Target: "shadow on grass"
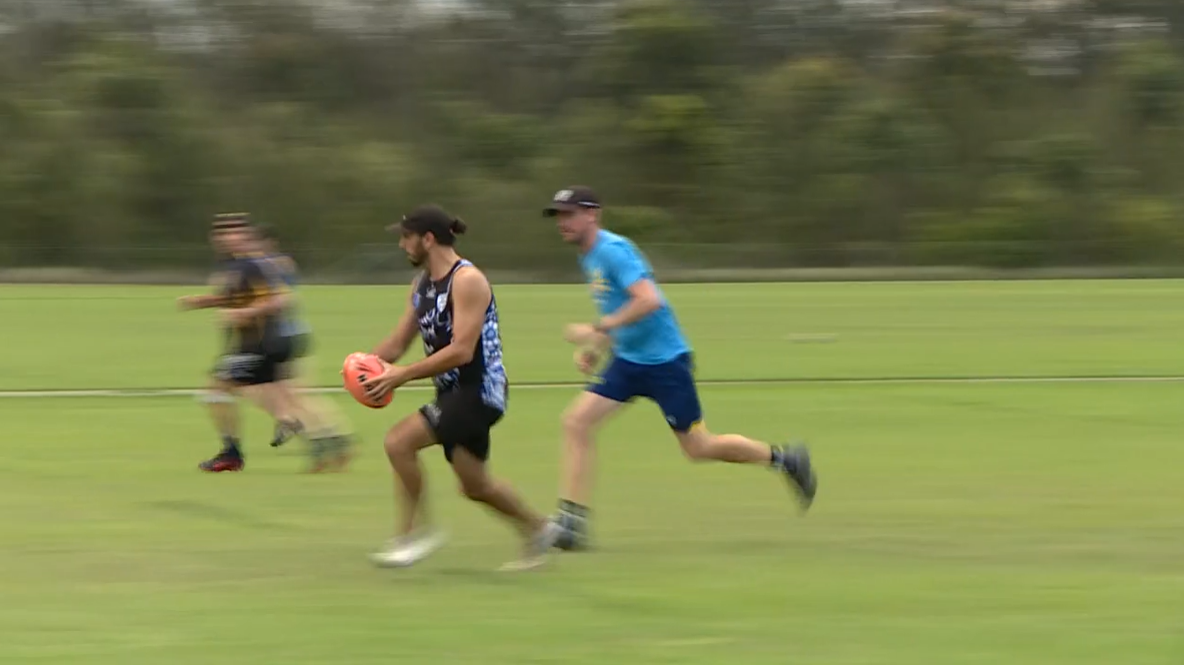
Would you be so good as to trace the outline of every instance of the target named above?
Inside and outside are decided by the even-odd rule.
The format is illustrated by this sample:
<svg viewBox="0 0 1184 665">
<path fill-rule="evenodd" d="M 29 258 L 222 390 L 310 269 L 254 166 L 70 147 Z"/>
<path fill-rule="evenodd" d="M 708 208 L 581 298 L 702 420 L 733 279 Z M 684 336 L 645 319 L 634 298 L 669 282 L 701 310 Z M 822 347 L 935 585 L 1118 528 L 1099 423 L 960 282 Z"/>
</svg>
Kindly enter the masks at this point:
<svg viewBox="0 0 1184 665">
<path fill-rule="evenodd" d="M 165 500 L 161 501 L 145 502 L 145 506 L 155 510 L 169 512 L 191 518 L 203 519 L 253 529 L 277 531 L 294 531 L 299 529 L 291 525 L 259 517 L 244 510 L 208 503 L 190 500 Z"/>
</svg>

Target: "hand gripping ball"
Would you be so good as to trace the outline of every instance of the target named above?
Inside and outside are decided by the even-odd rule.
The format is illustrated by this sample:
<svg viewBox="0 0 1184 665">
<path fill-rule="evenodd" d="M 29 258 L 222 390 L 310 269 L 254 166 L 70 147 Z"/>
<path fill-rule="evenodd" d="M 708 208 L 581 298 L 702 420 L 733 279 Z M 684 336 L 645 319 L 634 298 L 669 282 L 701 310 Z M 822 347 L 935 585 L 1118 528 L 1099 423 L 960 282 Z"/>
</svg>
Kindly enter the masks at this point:
<svg viewBox="0 0 1184 665">
<path fill-rule="evenodd" d="M 360 404 L 374 409 L 382 408 L 390 404 L 393 398 L 393 390 L 378 396 L 373 396 L 367 393 L 362 383 L 373 377 L 383 373 L 389 366 L 385 361 L 374 355 L 366 353 L 356 352 L 347 356 L 343 364 L 342 375 L 345 388 Z"/>
</svg>

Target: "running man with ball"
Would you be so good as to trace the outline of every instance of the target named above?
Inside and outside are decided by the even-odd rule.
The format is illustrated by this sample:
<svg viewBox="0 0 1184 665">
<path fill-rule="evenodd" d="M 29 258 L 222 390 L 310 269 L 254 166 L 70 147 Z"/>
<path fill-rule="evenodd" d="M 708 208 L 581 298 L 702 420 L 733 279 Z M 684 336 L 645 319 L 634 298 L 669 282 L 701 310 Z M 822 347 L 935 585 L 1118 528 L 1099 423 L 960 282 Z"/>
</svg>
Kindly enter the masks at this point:
<svg viewBox="0 0 1184 665">
<path fill-rule="evenodd" d="M 505 565 L 503 570 L 525 570 L 542 564 L 557 527 L 527 506 L 507 483 L 493 479 L 487 469 L 491 430 L 503 417 L 507 407 L 508 381 L 503 359 L 497 304 L 486 276 L 454 251 L 454 242 L 467 226 L 437 206 L 422 206 L 404 217 L 402 222 L 387 229 L 401 233 L 400 245 L 413 265 L 424 270 L 415 277 L 405 309 L 394 331 L 374 349 L 373 354 L 386 363 L 395 363 L 403 356 L 416 336 L 422 337 L 425 359 L 406 365 L 388 364 L 383 372 L 361 382 L 373 402 L 380 403 L 388 393 L 413 380 L 432 377 L 437 398 L 391 428 L 383 445 L 401 487 L 402 513 L 395 539 L 372 559 L 380 566 L 409 566 L 428 556 L 443 543 L 443 537 L 429 521 L 423 495 L 424 475 L 418 456 L 420 450 L 439 443 L 459 480 L 462 493 L 471 500 L 489 506 L 515 526 L 525 541 L 523 558 Z"/>
<path fill-rule="evenodd" d="M 699 461 L 718 461 L 772 468 L 787 480 L 806 509 L 814 499 L 817 483 L 807 448 L 771 445 L 736 434 L 715 434 L 706 429 L 693 375 L 692 351 L 672 310 L 655 281 L 651 267 L 640 250 L 629 239 L 600 228 L 600 200 L 590 188 L 574 186 L 557 192 L 543 214 L 555 218 L 563 240 L 578 247 L 580 261 L 601 317 L 595 324 L 572 324 L 564 332 L 568 341 L 579 346 L 575 359 L 579 371 L 589 375 L 601 357 L 611 350 L 612 360 L 575 400 L 563 417 L 564 444 L 559 511 L 552 521 L 560 527 L 552 543 L 562 549 L 581 549 L 586 546 L 594 431 L 611 415 L 639 396 L 656 401 L 687 459 Z"/>
</svg>

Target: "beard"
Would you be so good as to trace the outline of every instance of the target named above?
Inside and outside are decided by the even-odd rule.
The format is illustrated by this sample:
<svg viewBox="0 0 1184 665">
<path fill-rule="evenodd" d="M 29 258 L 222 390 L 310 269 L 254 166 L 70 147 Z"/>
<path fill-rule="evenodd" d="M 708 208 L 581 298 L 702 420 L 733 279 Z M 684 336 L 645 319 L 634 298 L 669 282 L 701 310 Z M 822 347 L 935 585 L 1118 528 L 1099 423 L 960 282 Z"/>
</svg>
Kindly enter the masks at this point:
<svg viewBox="0 0 1184 665">
<path fill-rule="evenodd" d="M 559 229 L 560 236 L 563 241 L 570 244 L 580 244 L 583 240 L 585 233 L 581 232 L 575 228 L 563 228 L 562 225 Z"/>
<path fill-rule="evenodd" d="M 425 262 L 427 257 L 426 254 L 415 255 L 408 253 L 407 258 L 408 262 L 414 267 L 421 267 Z"/>
</svg>

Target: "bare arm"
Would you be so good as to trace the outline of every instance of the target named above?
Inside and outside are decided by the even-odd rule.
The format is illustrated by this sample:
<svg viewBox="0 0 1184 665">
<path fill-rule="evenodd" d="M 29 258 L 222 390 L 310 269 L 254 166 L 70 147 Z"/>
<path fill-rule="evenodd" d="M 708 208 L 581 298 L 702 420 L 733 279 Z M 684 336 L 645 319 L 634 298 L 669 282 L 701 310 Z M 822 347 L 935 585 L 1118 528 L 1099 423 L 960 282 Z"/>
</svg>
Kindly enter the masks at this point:
<svg viewBox="0 0 1184 665">
<path fill-rule="evenodd" d="M 394 363 L 406 353 L 418 333 L 417 320 L 412 298 L 418 285 L 418 277 L 411 283 L 411 291 L 408 295 L 405 309 L 393 331 L 373 349 L 372 353 L 389 363 Z"/>
<path fill-rule="evenodd" d="M 594 326 L 586 324 L 568 324 L 564 330 L 564 339 L 572 344 L 583 347 L 585 351 L 589 351 L 599 355 L 604 353 L 611 347 L 612 341 L 611 337 L 605 333 L 601 333 L 595 330 Z"/>
<path fill-rule="evenodd" d="M 567 341 L 582 347 L 577 353 L 577 364 L 585 364 L 605 354 L 612 346 L 611 330 L 638 321 L 663 307 L 663 299 L 652 279 L 645 277 L 637 277 L 627 289 L 630 299 L 613 313 L 602 318 L 595 325 L 581 324 L 572 324 L 565 327 L 564 336 Z"/>
<path fill-rule="evenodd" d="M 633 323 L 656 311 L 662 307 L 663 301 L 653 281 L 647 278 L 643 278 L 633 283 L 627 289 L 631 297 L 627 303 L 611 314 L 602 318 L 596 326 L 598 331 L 604 332 Z"/>
<path fill-rule="evenodd" d="M 484 275 L 474 267 L 463 267 L 453 277 L 451 292 L 453 303 L 453 334 L 451 343 L 436 353 L 406 367 L 404 382 L 434 376 L 465 364 L 472 360 L 481 335 L 486 311 L 492 298 L 491 288 Z"/>
<path fill-rule="evenodd" d="M 186 295 L 178 298 L 177 303 L 181 310 L 196 310 L 213 308 L 223 306 L 226 300 L 224 295 L 226 276 L 224 271 L 216 271 L 209 276 L 208 283 L 209 288 L 215 293 Z"/>
<path fill-rule="evenodd" d="M 220 307 L 224 304 L 225 300 L 224 296 L 217 294 L 201 294 L 184 296 L 178 299 L 178 304 L 182 309 L 187 310 L 207 309 L 211 308 Z"/>
</svg>

